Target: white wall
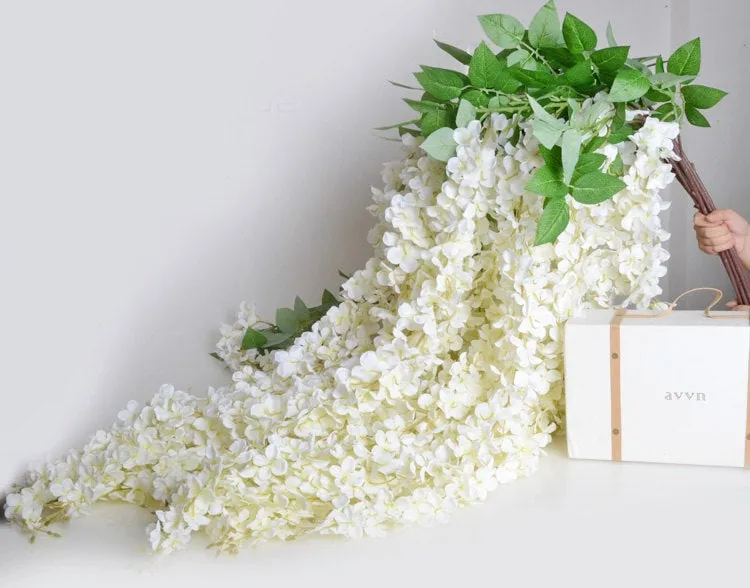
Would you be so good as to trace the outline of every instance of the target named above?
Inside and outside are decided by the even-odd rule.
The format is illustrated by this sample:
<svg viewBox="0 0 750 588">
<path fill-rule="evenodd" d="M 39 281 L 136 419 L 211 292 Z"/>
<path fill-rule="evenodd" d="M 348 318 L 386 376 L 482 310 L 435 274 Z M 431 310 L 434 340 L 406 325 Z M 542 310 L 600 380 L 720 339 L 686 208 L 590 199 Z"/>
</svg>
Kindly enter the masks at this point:
<svg viewBox="0 0 750 588">
<path fill-rule="evenodd" d="M 397 144 L 379 139 L 371 128 L 412 117 L 400 90 L 389 85 L 387 79 L 410 83 L 419 64 L 448 65 L 452 62 L 432 44 L 433 35 L 459 46 L 475 45 L 482 36 L 475 14 L 511 11 L 528 22 L 538 2 L 420 0 L 355 3 L 337 0 L 271 2 L 131 0 L 127 2 L 6 0 L 0 3 L 0 263 L 0 386 L 4 419 L 0 429 L 0 489 L 31 459 L 57 453 L 84 440 L 97 427 L 108 426 L 127 399 L 147 400 L 164 381 L 202 393 L 208 384 L 223 384 L 229 376 L 209 357 L 221 322 L 230 320 L 240 299 L 255 299 L 266 314 L 300 294 L 309 299 L 338 284 L 337 269 L 353 270 L 367 259 L 369 185 L 379 185 L 380 163 L 398 156 Z M 705 40 L 704 78 L 733 92 L 713 115 L 715 130 L 691 133 L 686 145 L 719 200 L 749 209 L 741 189 L 745 152 L 740 146 L 749 125 L 739 115 L 748 82 L 730 76 L 742 64 L 748 8 L 728 1 L 693 2 L 685 31 L 671 28 L 669 1 L 571 0 L 558 3 L 594 24 L 602 34 L 608 20 L 615 21 L 617 37 L 633 44 L 635 53 L 668 52 L 670 45 L 700 31 Z M 672 217 L 686 226 L 675 227 L 673 292 L 687 285 L 721 283 L 720 265 L 696 255 L 681 204 Z"/>
</svg>

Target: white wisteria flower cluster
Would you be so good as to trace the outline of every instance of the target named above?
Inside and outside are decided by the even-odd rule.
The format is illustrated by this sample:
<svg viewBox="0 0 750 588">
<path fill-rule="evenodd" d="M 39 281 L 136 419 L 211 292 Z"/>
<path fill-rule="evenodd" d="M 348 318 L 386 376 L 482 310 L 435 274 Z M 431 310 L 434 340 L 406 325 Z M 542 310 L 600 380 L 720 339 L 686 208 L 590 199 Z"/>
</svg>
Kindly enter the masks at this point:
<svg viewBox="0 0 750 588">
<path fill-rule="evenodd" d="M 455 130 L 456 155 L 445 164 L 430 157 L 420 148 L 421 138 L 403 135 L 403 159 L 383 165 L 383 189 L 372 188 L 377 223 L 369 235 L 375 255 L 343 285 L 343 300 L 287 349 L 264 354 L 240 350 L 244 330 L 258 321 L 252 306 L 243 304 L 235 325 L 225 327 L 216 351 L 234 371 L 231 384 L 200 397 L 164 385 L 145 407 L 131 401 L 110 431 L 100 431 L 81 449 L 31 469 L 6 502 L 5 517 L 32 535 L 84 512 L 97 501 L 126 501 L 154 511 L 147 535 L 154 550 L 166 553 L 185 546 L 195 531 L 205 531 L 214 546 L 223 552 L 272 539 L 286 540 L 310 533 L 332 533 L 352 538 L 379 534 L 401 525 L 445 520 L 458 506 L 482 502 L 498 485 L 531 474 L 562 418 L 562 328 L 566 320 L 587 308 L 627 304 L 645 308 L 656 304 L 667 255 L 659 213 L 668 207 L 659 194 L 673 179 L 668 162 L 679 125 L 649 118 L 631 140 L 598 149 L 608 157 L 604 168 L 621 155 L 627 188 L 595 207 L 572 202 L 571 222 L 553 245 L 533 246 L 544 199 L 523 188 L 543 162 L 528 122 L 493 112 L 483 123 L 475 120 Z M 605 134 L 614 112 L 603 97 L 587 100 L 579 116 L 596 133 Z"/>
</svg>

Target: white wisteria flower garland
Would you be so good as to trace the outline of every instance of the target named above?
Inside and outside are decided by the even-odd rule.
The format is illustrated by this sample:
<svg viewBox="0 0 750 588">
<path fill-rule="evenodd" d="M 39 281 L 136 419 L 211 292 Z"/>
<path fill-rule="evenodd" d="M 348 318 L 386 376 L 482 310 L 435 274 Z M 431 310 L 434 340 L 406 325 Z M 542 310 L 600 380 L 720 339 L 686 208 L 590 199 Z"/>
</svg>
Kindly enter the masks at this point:
<svg viewBox="0 0 750 588">
<path fill-rule="evenodd" d="M 655 305 L 667 255 L 659 213 L 668 207 L 659 194 L 673 179 L 668 160 L 680 126 L 649 117 L 629 141 L 600 146 L 604 170 L 618 162 L 626 187 L 606 201 L 591 207 L 571 199 L 570 222 L 554 243 L 533 246 L 545 198 L 524 188 L 543 163 L 529 120 L 494 113 L 453 130 L 456 154 L 443 164 L 421 150 L 422 137 L 402 135 L 404 158 L 383 166 L 383 189 L 373 189 L 373 257 L 342 286 L 343 299 L 288 348 L 263 354 L 240 347 L 244 335 L 258 320 L 252 306 L 243 303 L 236 324 L 224 327 L 216 352 L 233 370 L 232 384 L 197 397 L 165 385 L 145 407 L 131 401 L 111 430 L 98 432 L 83 449 L 31 468 L 6 501 L 5 516 L 30 534 L 49 532 L 51 524 L 83 514 L 96 501 L 127 501 L 155 512 L 148 533 L 153 550 L 168 552 L 186 545 L 195 531 L 204 531 L 218 550 L 234 551 L 243 544 L 293 538 L 310 533 L 333 533 L 352 538 L 378 534 L 400 525 L 443 520 L 460 505 L 478 503 L 500 484 L 530 474 L 562 418 L 562 327 L 567 319 L 589 307 L 606 307 L 618 303 L 644 307 Z M 616 111 L 604 92 L 585 101 L 574 122 L 585 137 L 607 134 Z"/>
</svg>

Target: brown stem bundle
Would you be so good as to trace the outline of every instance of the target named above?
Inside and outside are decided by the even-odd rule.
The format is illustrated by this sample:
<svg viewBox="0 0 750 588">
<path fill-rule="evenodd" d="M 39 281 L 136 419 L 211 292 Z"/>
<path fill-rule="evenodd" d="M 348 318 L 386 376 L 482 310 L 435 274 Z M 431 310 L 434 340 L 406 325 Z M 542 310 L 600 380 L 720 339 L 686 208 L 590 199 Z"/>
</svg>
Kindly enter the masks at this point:
<svg viewBox="0 0 750 588">
<path fill-rule="evenodd" d="M 695 208 L 703 214 L 708 214 L 717 209 L 709 193 L 697 172 L 694 165 L 686 156 L 679 137 L 674 142 L 674 150 L 679 159 L 671 160 L 672 168 L 679 182 L 693 200 Z M 719 255 L 736 293 L 736 298 L 739 304 L 746 305 L 750 304 L 750 280 L 736 250 L 733 248 L 722 252 Z"/>
</svg>

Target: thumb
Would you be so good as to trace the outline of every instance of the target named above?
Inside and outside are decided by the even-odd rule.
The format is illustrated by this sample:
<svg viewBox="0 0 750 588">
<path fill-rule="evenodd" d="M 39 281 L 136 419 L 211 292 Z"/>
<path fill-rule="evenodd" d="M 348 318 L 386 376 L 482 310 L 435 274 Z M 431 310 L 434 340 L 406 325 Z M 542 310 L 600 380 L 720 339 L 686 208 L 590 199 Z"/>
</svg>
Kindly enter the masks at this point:
<svg viewBox="0 0 750 588">
<path fill-rule="evenodd" d="M 733 210 L 729 209 L 717 209 L 706 215 L 706 219 L 712 223 L 727 222 L 731 222 L 737 219 L 739 215 Z"/>
</svg>

